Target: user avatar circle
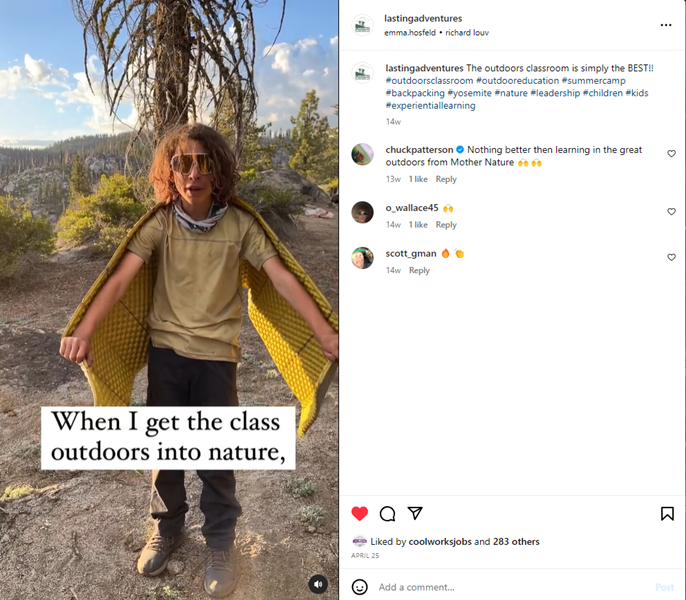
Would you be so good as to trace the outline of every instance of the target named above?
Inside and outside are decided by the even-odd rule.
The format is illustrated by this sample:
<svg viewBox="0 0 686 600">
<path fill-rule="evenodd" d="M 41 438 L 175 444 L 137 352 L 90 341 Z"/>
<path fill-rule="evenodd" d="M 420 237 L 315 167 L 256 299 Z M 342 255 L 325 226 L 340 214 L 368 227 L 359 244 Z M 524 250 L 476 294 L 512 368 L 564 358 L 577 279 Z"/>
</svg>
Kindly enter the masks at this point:
<svg viewBox="0 0 686 600">
<path fill-rule="evenodd" d="M 369 268 L 372 264 L 374 259 L 373 254 L 368 248 L 364 247 L 358 247 L 352 254 L 351 258 L 353 265 L 357 268 L 361 270 Z"/>
<path fill-rule="evenodd" d="M 352 590 L 355 595 L 364 595 L 368 589 L 368 585 L 366 581 L 362 579 L 358 579 L 353 582 L 352 586 Z"/>
<path fill-rule="evenodd" d="M 362 166 L 366 166 L 372 162 L 374 156 L 374 152 L 372 148 L 367 144 L 362 143 L 355 145 L 351 152 L 352 161 L 356 164 Z"/>
<path fill-rule="evenodd" d="M 365 14 L 361 14 L 356 16 L 353 20 L 352 24 L 352 28 L 355 33 L 360 36 L 365 36 L 372 32 L 374 26 L 372 18 Z"/>
<path fill-rule="evenodd" d="M 365 84 L 369 82 L 373 78 L 374 72 L 372 67 L 369 63 L 365 62 L 358 62 L 353 66 L 352 73 L 353 78 L 356 83 Z"/>
<path fill-rule="evenodd" d="M 352 209 L 352 217 L 355 222 L 362 224 L 367 223 L 371 221 L 374 215 L 374 210 L 370 203 L 363 201 L 355 203 Z"/>
</svg>

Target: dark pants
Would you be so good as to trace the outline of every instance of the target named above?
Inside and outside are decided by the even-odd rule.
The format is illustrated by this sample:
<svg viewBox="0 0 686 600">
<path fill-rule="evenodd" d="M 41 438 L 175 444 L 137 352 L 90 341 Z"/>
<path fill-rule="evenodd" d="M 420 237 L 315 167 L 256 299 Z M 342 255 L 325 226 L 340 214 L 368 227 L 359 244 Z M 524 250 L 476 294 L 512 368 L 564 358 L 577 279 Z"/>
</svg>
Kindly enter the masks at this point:
<svg viewBox="0 0 686 600">
<path fill-rule="evenodd" d="M 154 348 L 150 343 L 149 349 L 147 406 L 157 407 L 192 406 L 237 406 L 236 375 L 236 363 L 221 361 L 199 360 L 183 357 L 168 349 Z M 236 522 L 241 513 L 241 508 L 235 496 L 236 483 L 233 471 L 229 470 L 196 471 L 203 483 L 200 501 L 200 508 L 205 517 L 202 533 L 210 547 L 228 547 L 234 539 Z M 168 537 L 178 534 L 184 526 L 185 514 L 189 511 L 184 483 L 184 471 L 159 470 L 152 473 L 152 487 L 150 512 L 161 535 Z"/>
</svg>

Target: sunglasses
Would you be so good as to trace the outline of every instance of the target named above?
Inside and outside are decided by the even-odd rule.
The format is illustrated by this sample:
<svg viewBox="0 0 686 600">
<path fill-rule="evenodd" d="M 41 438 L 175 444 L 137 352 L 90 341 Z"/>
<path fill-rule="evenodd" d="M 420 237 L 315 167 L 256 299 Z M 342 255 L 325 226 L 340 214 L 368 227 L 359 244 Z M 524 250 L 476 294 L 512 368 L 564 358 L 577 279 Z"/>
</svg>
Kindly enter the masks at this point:
<svg viewBox="0 0 686 600">
<path fill-rule="evenodd" d="M 358 210 L 357 213 L 358 216 L 368 216 L 369 213 L 365 210 Z"/>
<path fill-rule="evenodd" d="M 213 162 L 208 154 L 181 154 L 172 157 L 171 162 L 171 167 L 173 171 L 184 175 L 188 175 L 192 169 L 193 165 L 197 165 L 198 172 L 202 175 L 206 175 L 213 172 Z"/>
</svg>

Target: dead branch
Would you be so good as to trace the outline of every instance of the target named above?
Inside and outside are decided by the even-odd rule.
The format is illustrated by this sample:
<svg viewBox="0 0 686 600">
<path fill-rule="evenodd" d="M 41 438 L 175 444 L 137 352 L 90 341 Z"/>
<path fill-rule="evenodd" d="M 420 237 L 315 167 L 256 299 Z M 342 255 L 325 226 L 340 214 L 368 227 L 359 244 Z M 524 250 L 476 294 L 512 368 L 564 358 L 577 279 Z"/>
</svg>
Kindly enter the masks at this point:
<svg viewBox="0 0 686 600">
<path fill-rule="evenodd" d="M 77 544 L 77 532 L 73 530 L 72 535 L 72 551 L 75 556 L 80 557 L 81 557 L 80 552 L 78 549 Z"/>
</svg>

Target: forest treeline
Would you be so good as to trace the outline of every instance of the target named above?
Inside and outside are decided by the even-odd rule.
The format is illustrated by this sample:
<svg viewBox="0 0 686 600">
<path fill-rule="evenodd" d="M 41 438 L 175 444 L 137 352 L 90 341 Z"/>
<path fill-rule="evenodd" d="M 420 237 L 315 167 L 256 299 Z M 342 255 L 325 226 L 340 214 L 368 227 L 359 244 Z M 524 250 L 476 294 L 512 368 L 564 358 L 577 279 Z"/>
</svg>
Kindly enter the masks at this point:
<svg viewBox="0 0 686 600">
<path fill-rule="evenodd" d="M 112 155 L 123 156 L 127 151 L 132 136 L 130 132 L 119 134 L 101 134 L 78 136 L 59 141 L 44 148 L 28 148 L 6 147 L 0 146 L 0 178 L 18 174 L 28 169 L 43 167 L 54 168 L 70 165 L 74 156 L 78 154 L 83 157 L 95 155 Z M 142 144 L 137 144 L 129 151 L 129 158 L 137 162 L 147 163 L 150 158 L 150 148 Z M 290 140 L 291 136 L 291 129 L 274 134 L 270 130 L 269 135 L 265 135 L 263 141 L 266 145 L 279 139 Z"/>
</svg>

